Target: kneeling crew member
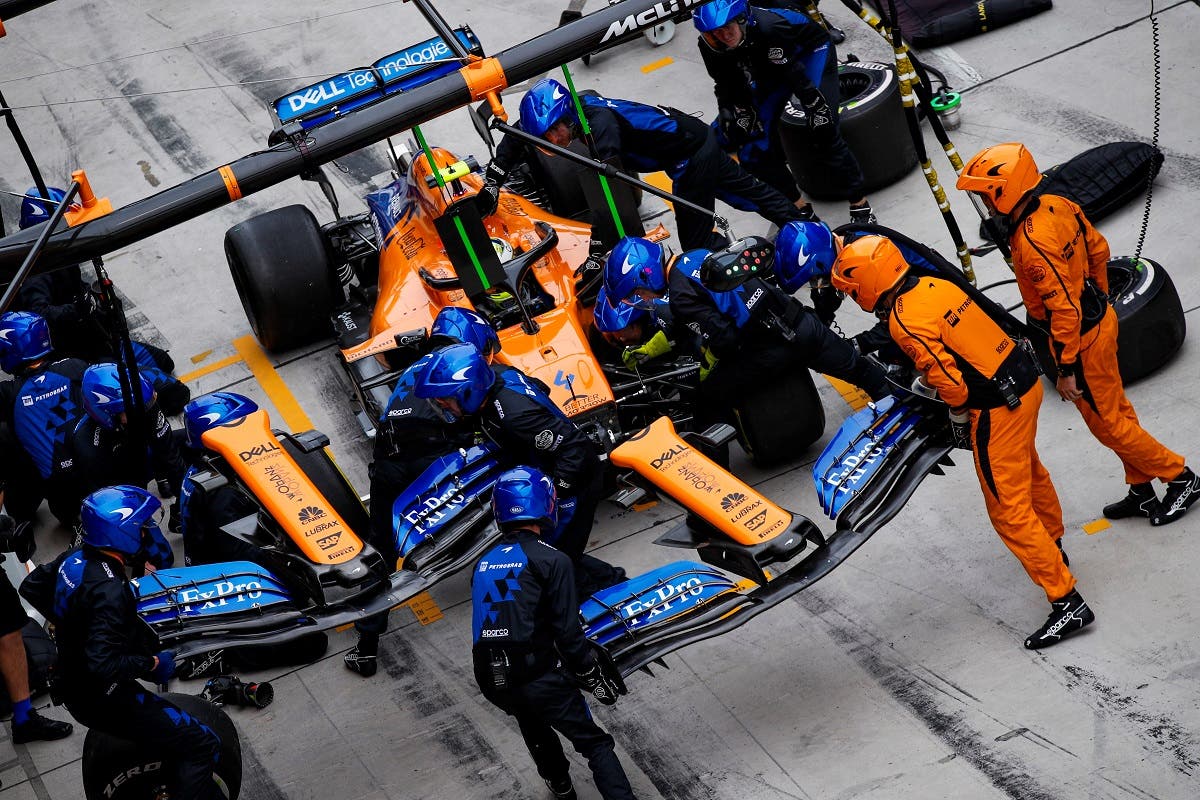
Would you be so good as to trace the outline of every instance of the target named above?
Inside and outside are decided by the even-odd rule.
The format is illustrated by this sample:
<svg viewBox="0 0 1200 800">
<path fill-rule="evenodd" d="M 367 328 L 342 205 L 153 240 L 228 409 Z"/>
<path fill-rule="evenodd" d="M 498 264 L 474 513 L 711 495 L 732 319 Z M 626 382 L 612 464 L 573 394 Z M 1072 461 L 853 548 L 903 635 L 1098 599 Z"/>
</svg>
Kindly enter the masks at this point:
<svg viewBox="0 0 1200 800">
<path fill-rule="evenodd" d="M 534 467 L 517 467 L 500 475 L 492 495 L 493 513 L 504 534 L 498 544 L 481 558 L 472 573 L 473 642 L 472 655 L 476 680 L 486 699 L 515 718 L 540 775 L 556 798 L 576 798 L 566 758 L 556 732 L 563 735 L 589 763 L 597 789 L 606 800 L 626 800 L 635 796 L 614 750 L 614 739 L 596 724 L 578 688 L 583 687 L 607 706 L 617 702 L 618 684 L 605 674 L 582 630 L 570 558 L 541 539 L 557 526 L 556 493 L 550 478 Z"/>
<path fill-rule="evenodd" d="M 1050 348 L 1058 368 L 1057 388 L 1062 399 L 1075 404 L 1092 434 L 1122 460 L 1129 491 L 1125 498 L 1102 509 L 1106 518 L 1149 517 L 1152 525 L 1165 525 L 1181 518 L 1200 496 L 1200 477 L 1186 466 L 1184 458 L 1162 445 L 1142 427 L 1124 391 L 1117 360 L 1118 320 L 1108 301 L 1107 263 L 1111 252 L 1105 239 L 1090 223 L 1077 203 L 1060 196 L 1034 192 L 1042 178 L 1030 153 L 1022 144 L 1013 142 L 985 148 L 966 164 L 956 186 L 980 196 L 991 212 L 1008 218 L 1014 273 L 1029 316 L 1048 334 Z M 1152 482 L 1155 477 L 1166 484 L 1165 497 L 1159 503 Z"/>
<path fill-rule="evenodd" d="M 1078 593 L 1059 541 L 1064 532 L 1060 500 L 1035 448 L 1037 417 L 1043 392 L 1035 362 L 978 304 L 951 282 L 937 278 L 912 276 L 899 248 L 882 236 L 865 236 L 847 245 L 839 255 L 832 272 L 833 284 L 869 312 L 888 317 L 890 334 L 950 408 L 951 427 L 957 446 L 972 450 L 989 517 L 1000 537 L 1051 601 L 1052 610 L 1044 625 L 1024 641 L 1027 649 L 1051 646 L 1094 621 L 1094 614 Z"/>
</svg>

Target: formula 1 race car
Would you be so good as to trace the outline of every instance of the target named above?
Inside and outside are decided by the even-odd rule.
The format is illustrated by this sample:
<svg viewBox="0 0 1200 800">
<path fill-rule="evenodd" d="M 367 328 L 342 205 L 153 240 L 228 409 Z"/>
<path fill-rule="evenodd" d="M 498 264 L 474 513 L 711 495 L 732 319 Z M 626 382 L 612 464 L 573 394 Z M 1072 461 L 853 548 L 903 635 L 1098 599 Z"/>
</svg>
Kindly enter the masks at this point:
<svg viewBox="0 0 1200 800">
<path fill-rule="evenodd" d="M 227 231 L 224 247 L 238 292 L 255 335 L 268 351 L 289 350 L 333 334 L 357 404 L 360 425 L 370 437 L 401 371 L 421 354 L 430 325 L 440 309 L 451 304 L 476 309 L 496 327 L 503 349 L 499 358 L 546 384 L 559 407 L 607 453 L 630 430 L 643 426 L 660 413 L 668 413 L 684 428 L 690 415 L 677 390 L 680 382 L 696 383 L 699 364 L 677 364 L 632 375 L 619 363 L 603 363 L 589 344 L 593 303 L 600 276 L 576 274 L 586 257 L 591 231 L 589 225 L 551 214 L 514 191 L 502 190 L 497 209 L 489 215 L 476 198 L 483 181 L 474 158 L 461 159 L 440 148 L 424 148 L 414 156 L 406 149 L 389 149 L 395 180 L 364 197 L 368 212 L 342 217 L 331 184 L 317 166 L 305 176 L 320 182 L 334 213 L 335 221 L 322 225 L 304 205 L 285 206 L 248 219 Z M 409 91 L 446 73 L 445 63 L 422 63 L 411 54 L 444 46 L 438 37 L 378 60 L 372 68 L 353 70 L 283 96 L 272 105 L 277 124 L 273 139 L 319 134 L 321 127 L 398 91 Z M 737 412 L 742 440 L 750 452 L 798 454 L 823 433 L 823 412 L 810 374 L 804 373 L 748 392 Z M 454 32 L 462 45 L 478 53 L 479 43 L 467 27 Z M 641 410 L 621 418 L 617 406 L 628 400 Z M 651 237 L 669 235 L 661 226 Z"/>
</svg>

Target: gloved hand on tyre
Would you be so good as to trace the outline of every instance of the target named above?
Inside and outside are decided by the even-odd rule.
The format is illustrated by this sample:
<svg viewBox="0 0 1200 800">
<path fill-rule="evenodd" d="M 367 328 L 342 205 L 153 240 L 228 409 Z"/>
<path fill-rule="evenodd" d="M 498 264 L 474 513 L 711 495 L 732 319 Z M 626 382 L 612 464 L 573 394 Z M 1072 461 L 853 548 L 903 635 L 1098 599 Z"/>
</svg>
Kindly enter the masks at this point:
<svg viewBox="0 0 1200 800">
<path fill-rule="evenodd" d="M 815 139 L 826 140 L 831 139 L 834 134 L 834 119 L 832 111 L 825 98 L 815 86 L 810 86 L 798 92 L 796 96 L 800 101 L 806 115 L 810 132 Z"/>
</svg>

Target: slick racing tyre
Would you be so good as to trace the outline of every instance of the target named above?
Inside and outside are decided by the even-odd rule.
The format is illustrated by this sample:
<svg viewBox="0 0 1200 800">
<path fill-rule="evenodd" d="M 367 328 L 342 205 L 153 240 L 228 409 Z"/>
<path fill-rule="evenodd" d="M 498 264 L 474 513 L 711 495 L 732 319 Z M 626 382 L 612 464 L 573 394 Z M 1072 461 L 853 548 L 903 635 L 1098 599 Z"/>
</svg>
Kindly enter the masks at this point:
<svg viewBox="0 0 1200 800">
<path fill-rule="evenodd" d="M 768 385 L 761 385 L 738 403 L 734 410 L 738 425 L 739 441 L 757 465 L 766 466 L 794 459 L 824 434 L 825 416 L 823 406 L 809 370 L 791 369 Z"/>
<path fill-rule="evenodd" d="M 167 783 L 173 774 L 170 764 L 154 753 L 137 747 L 130 741 L 113 737 L 95 730 L 89 730 L 85 738 L 82 760 L 83 785 L 87 800 L 155 800 L 155 790 Z M 225 796 L 232 800 L 239 797 L 242 779 L 242 764 L 240 740 L 236 728 L 223 710 L 197 696 L 171 693 L 161 695 L 218 734 L 221 740 L 219 759 L 214 775 Z"/>
<path fill-rule="evenodd" d="M 325 238 L 312 212 L 303 205 L 290 205 L 253 217 L 229 229 L 225 236 L 225 251 L 233 279 L 251 328 L 264 348 L 273 352 L 290 350 L 332 335 L 330 317 L 339 288 L 330 261 Z"/>
<path fill-rule="evenodd" d="M 916 166 L 918 159 L 907 125 L 898 82 L 893 67 L 872 62 L 850 62 L 839 66 L 839 114 L 841 134 L 858 161 L 864 177 L 864 192 L 868 193 L 896 182 Z M 827 169 L 819 155 L 810 145 L 807 122 L 798 102 L 794 99 L 784 107 L 780 120 L 780 138 L 789 166 L 799 186 L 810 197 L 822 200 L 847 200 L 843 187 Z"/>
<path fill-rule="evenodd" d="M 1161 265 L 1149 259 L 1134 260 L 1130 257 L 1119 257 L 1108 262 L 1109 299 L 1116 312 L 1118 321 L 1118 365 L 1122 380 L 1126 385 L 1137 381 L 1165 365 L 1181 348 L 1186 332 L 1186 321 L 1179 296 L 1171 278 Z M 1049 349 L 1048 339 L 1043 335 L 1034 335 L 1033 342 L 1045 374 L 1052 382 L 1056 373 L 1056 366 Z"/>
</svg>

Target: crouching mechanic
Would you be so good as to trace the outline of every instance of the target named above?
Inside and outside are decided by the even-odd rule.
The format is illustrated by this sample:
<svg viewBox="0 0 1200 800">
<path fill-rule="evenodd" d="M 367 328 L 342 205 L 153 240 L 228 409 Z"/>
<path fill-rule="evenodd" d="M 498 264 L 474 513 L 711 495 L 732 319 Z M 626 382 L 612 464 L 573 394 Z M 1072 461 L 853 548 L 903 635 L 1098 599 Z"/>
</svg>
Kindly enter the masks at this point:
<svg viewBox="0 0 1200 800">
<path fill-rule="evenodd" d="M 741 210 L 755 212 L 777 225 L 806 217 L 778 191 L 747 172 L 720 149 L 712 129 L 699 120 L 678 110 L 586 94 L 579 98 L 593 138 L 597 157 L 643 173 L 665 171 L 673 183 L 673 191 L 681 198 L 711 210 L 717 197 Z M 521 100 L 519 128 L 562 148 L 582 134 L 571 96 L 561 84 L 552 79 L 544 79 L 533 86 Z M 511 169 L 531 157 L 530 146 L 508 135 L 501 140 L 485 174 L 484 196 L 491 197 L 490 210 L 494 210 L 500 188 Z M 680 205 L 675 206 L 680 241 L 685 248 L 708 246 L 713 235 L 712 216 Z M 585 268 L 601 268 L 603 259 L 603 243 L 593 238 Z M 607 211 L 601 208 L 594 208 L 593 220 Z"/>
<path fill-rule="evenodd" d="M 510 463 L 532 463 L 552 476 L 561 499 L 558 505 L 558 523 L 546 540 L 570 557 L 578 570 L 577 581 L 586 595 L 624 579 L 624 571 L 584 553 L 602 491 L 601 463 L 595 446 L 562 412 L 553 401 L 522 372 L 512 367 L 495 372 L 474 345 L 467 343 L 445 347 L 432 354 L 429 364 L 417 374 L 413 392 L 419 398 L 433 400 L 449 422 L 468 420 L 478 423 L 484 434 L 498 445 L 500 453 Z"/>
<path fill-rule="evenodd" d="M 949 407 L 951 426 L 956 445 L 972 451 L 989 518 L 998 534 L 1051 602 L 1052 610 L 1045 623 L 1023 643 L 1031 650 L 1050 646 L 1093 622 L 1095 616 L 1078 592 L 1059 542 L 1064 532 L 1060 502 L 1047 470 L 1041 463 L 1035 448 L 1037 417 L 1043 393 L 1035 358 L 1006 334 L 997 321 L 952 282 L 938 278 L 912 276 L 900 250 L 887 238 L 871 235 L 857 239 L 843 249 L 833 267 L 832 283 L 867 311 L 887 318 L 891 335 Z"/>
<path fill-rule="evenodd" d="M 697 413 L 699 426 L 731 421 L 731 411 L 737 400 L 745 395 L 746 387 L 782 369 L 814 369 L 857 385 L 875 400 L 890 394 L 890 386 L 884 373 L 876 363 L 860 355 L 849 342 L 832 332 L 811 309 L 775 287 L 754 279 L 732 291 L 714 293 L 700 282 L 700 267 L 708 251 L 690 251 L 671 259 L 663 246 L 645 239 L 626 237 L 613 249 L 606 266 L 604 280 L 608 302 L 647 306 L 666 297 L 676 325 L 688 328 L 700 337 L 702 347 L 717 359 L 699 394 Z M 773 312 L 783 327 L 766 322 L 768 312 Z"/>
<path fill-rule="evenodd" d="M 614 739 L 597 725 L 578 689 L 582 686 L 607 706 L 616 702 L 620 685 L 605 673 L 582 630 L 570 558 L 543 540 L 557 526 L 556 492 L 549 477 L 534 467 L 517 467 L 501 474 L 493 491 L 492 508 L 503 538 L 478 562 L 472 573 L 472 659 L 477 682 L 486 699 L 515 718 L 539 773 L 556 798 L 576 798 L 568 763 L 556 732 L 565 736 L 589 763 L 596 786 L 605 800 L 633 798 L 632 788 L 614 751 Z"/>
<path fill-rule="evenodd" d="M 55 625 L 59 658 L 55 692 L 78 723 L 168 755 L 176 766 L 177 796 L 183 800 L 216 800 L 225 796 L 211 777 L 221 748 L 219 735 L 166 700 L 143 688 L 137 678 L 164 684 L 175 673 L 174 659 L 170 651 L 153 652 L 153 641 L 138 614 L 126 570 L 139 577 L 148 563 L 160 569 L 172 565 L 171 551 L 158 525 L 162 504 L 142 488 L 118 485 L 88 495 L 82 505 L 83 544 L 34 571 L 22 585 L 22 594 Z"/>
<path fill-rule="evenodd" d="M 992 213 L 1005 217 L 1009 224 L 1013 268 L 1022 298 L 1032 320 L 1047 336 L 1058 371 L 1056 387 L 1062 399 L 1075 404 L 1092 434 L 1121 459 L 1129 489 L 1126 497 L 1102 509 L 1106 518 L 1149 517 L 1152 525 L 1164 525 L 1180 519 L 1200 496 L 1200 477 L 1185 465 L 1184 458 L 1165 447 L 1141 426 L 1135 410 L 1125 394 L 1117 360 L 1118 320 L 1108 301 L 1107 263 L 1110 253 L 1106 239 L 1093 227 L 1077 203 L 1060 196 L 1034 192 L 1042 178 L 1030 153 L 1020 142 L 992 146 L 975 155 L 964 167 L 956 186 L 979 196 Z M 1159 503 L 1152 481 L 1155 477 L 1167 485 L 1165 495 Z"/>
</svg>

